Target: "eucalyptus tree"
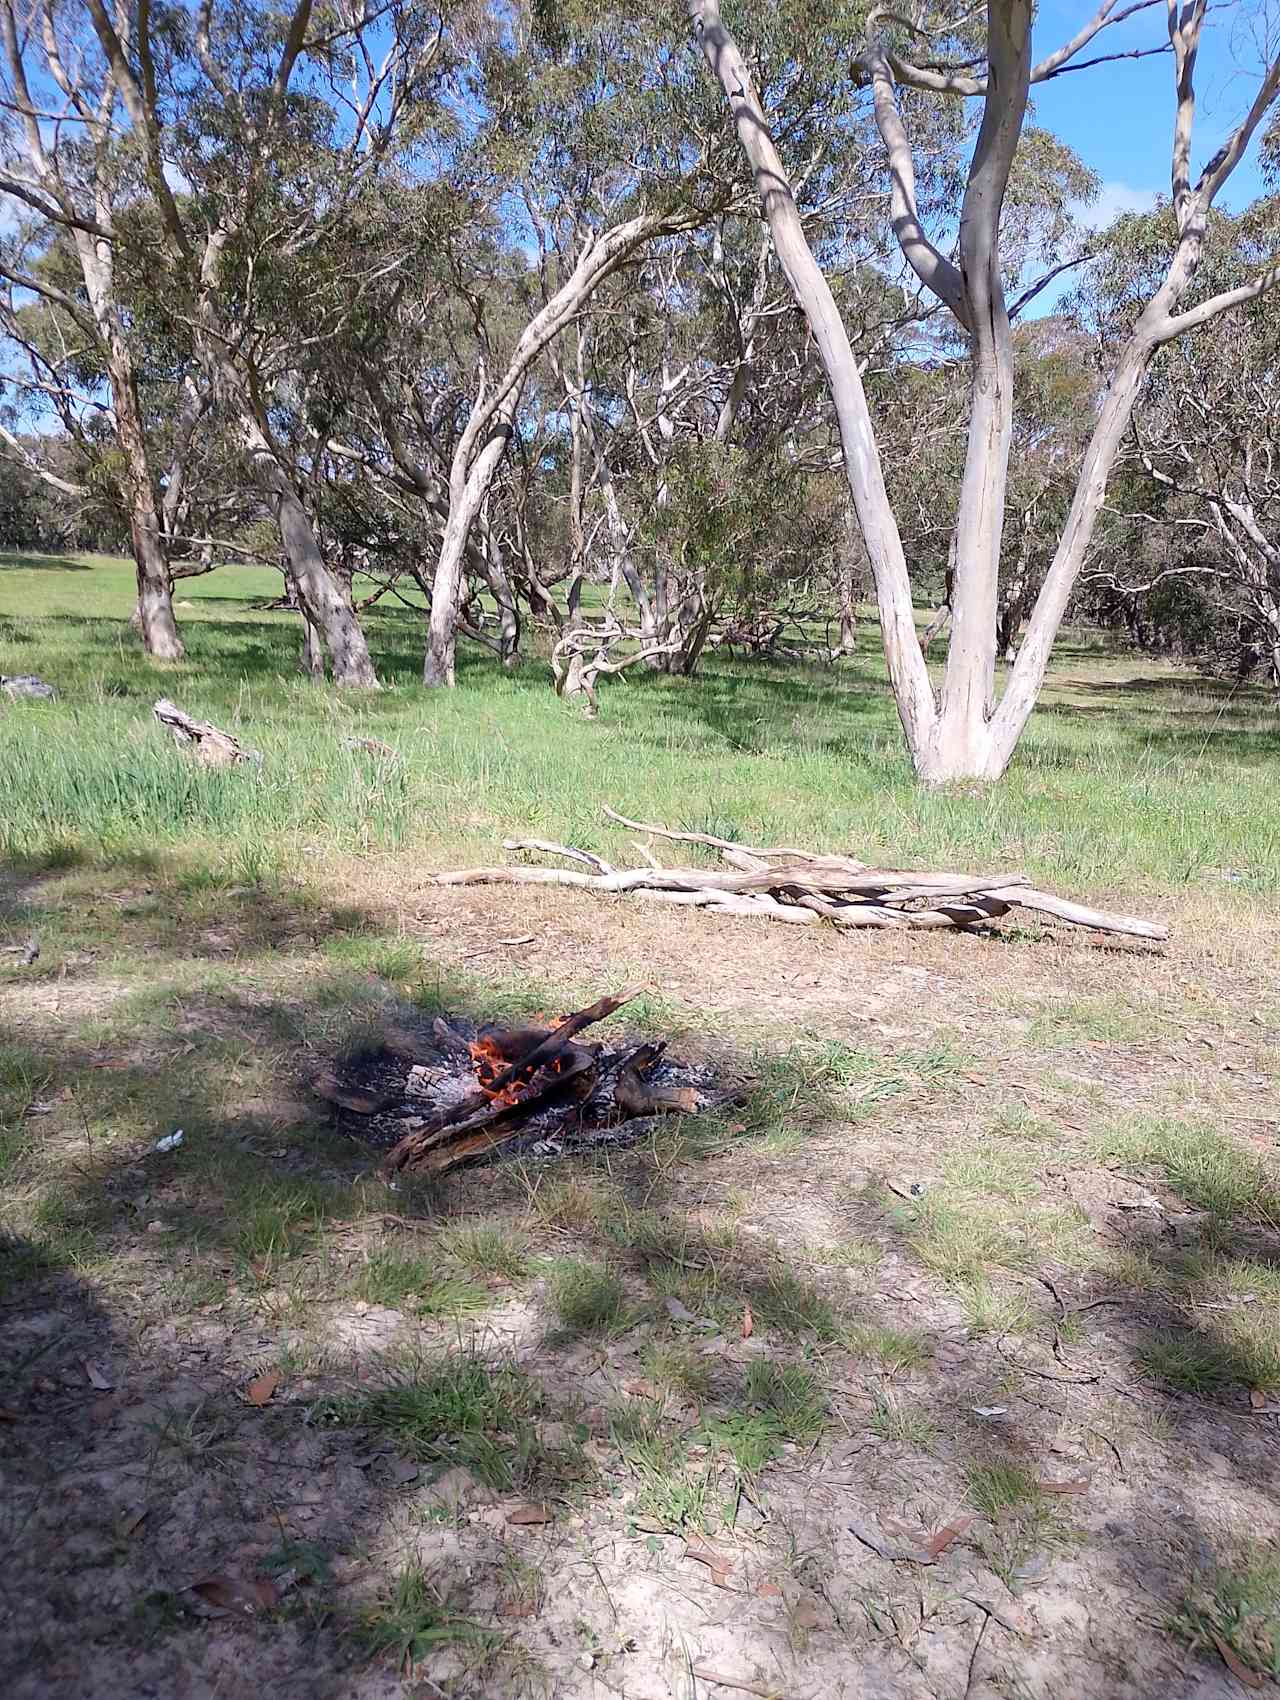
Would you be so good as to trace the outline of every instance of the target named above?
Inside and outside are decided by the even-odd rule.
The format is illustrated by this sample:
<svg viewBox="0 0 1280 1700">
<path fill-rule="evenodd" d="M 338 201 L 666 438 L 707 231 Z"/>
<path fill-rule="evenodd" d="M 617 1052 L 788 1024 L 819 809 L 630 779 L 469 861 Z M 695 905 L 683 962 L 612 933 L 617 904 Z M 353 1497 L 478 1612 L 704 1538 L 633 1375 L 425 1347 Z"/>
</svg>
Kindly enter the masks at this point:
<svg viewBox="0 0 1280 1700">
<path fill-rule="evenodd" d="M 131 144 L 155 206 L 163 266 L 156 283 L 173 296 L 173 310 L 190 329 L 196 361 L 238 438 L 238 446 L 278 526 L 284 562 L 308 627 L 321 636 L 339 684 L 370 687 L 377 683 L 362 629 L 346 592 L 326 561 L 306 501 L 309 470 L 276 428 L 278 410 L 288 412 L 291 363 L 280 351 L 296 345 L 299 319 L 288 299 L 290 272 L 349 222 L 366 186 L 398 151 L 422 140 L 437 106 L 438 81 L 451 64 L 444 23 L 407 4 L 358 2 L 336 14 L 299 0 L 284 15 L 257 0 L 201 0 L 193 11 L 111 8 L 102 0 L 83 2 L 129 119 Z M 364 269 L 347 278 L 344 302 L 330 309 L 338 320 L 360 304 L 371 275 Z"/>
<path fill-rule="evenodd" d="M 1280 92 L 1280 53 L 1267 46 L 1245 113 L 1197 175 L 1192 165 L 1196 59 L 1206 24 L 1207 0 L 1170 0 L 1167 10 L 1168 54 L 1173 72 L 1171 191 L 1177 236 L 1166 266 L 1116 354 L 1053 555 L 1029 618 L 1026 636 L 998 703 L 995 691 L 999 574 L 1013 430 L 1014 372 L 1011 314 L 1002 241 L 1013 208 L 1009 193 L 1025 138 L 1031 87 L 1083 65 L 1082 55 L 1110 25 L 1142 8 L 1106 0 L 1069 40 L 1035 59 L 1030 0 L 989 0 L 983 21 L 968 12 L 959 22 L 925 8 L 911 21 L 874 8 L 860 28 L 857 46 L 829 78 L 869 88 L 889 170 L 889 222 L 904 259 L 949 314 L 965 343 L 971 376 L 966 454 L 953 531 L 953 621 L 943 682 L 936 696 L 915 629 L 909 572 L 860 373 L 837 304 L 804 229 L 787 169 L 747 59 L 721 17 L 718 0 L 687 0 L 695 43 L 723 92 L 784 272 L 821 352 L 839 425 L 845 467 L 875 579 L 884 647 L 898 711 L 917 774 L 930 783 L 1002 774 L 1038 698 L 1056 635 L 1097 525 L 1107 486 L 1152 360 L 1160 347 L 1260 295 L 1280 278 L 1280 265 L 1270 259 L 1228 288 L 1188 305 L 1189 292 L 1210 236 L 1210 211 Z M 911 126 L 922 95 L 977 102 L 981 117 L 961 199 L 956 259 L 920 204 Z"/>
<path fill-rule="evenodd" d="M 139 387 L 139 351 L 119 290 L 119 230 L 139 192 L 137 170 L 120 123 L 124 92 L 117 60 L 101 51 L 81 9 L 45 0 L 23 7 L 15 0 L 0 0 L 6 118 L 0 162 L 0 186 L 29 217 L 0 242 L 0 277 L 6 285 L 0 307 L 0 329 L 23 357 L 22 393 L 27 417 L 55 416 L 82 444 L 105 419 L 118 452 L 98 458 L 113 481 L 129 530 L 137 572 L 137 613 L 147 653 L 158 660 L 179 660 L 184 652 L 173 612 L 170 572 Z M 56 475 L 36 458 L 23 454 L 14 432 L 4 432 L 4 445 L 34 473 L 66 494 L 90 496 L 89 486 Z M 117 40 L 123 57 L 133 46 L 132 17 L 121 10 Z M 74 275 L 49 252 L 61 243 L 74 259 Z M 96 393 L 93 378 L 100 371 L 106 395 Z M 28 310 L 37 302 L 51 311 L 39 317 Z"/>
<path fill-rule="evenodd" d="M 1126 455 L 1129 477 L 1122 514 L 1132 532 L 1153 532 L 1159 541 L 1156 560 L 1100 564 L 1091 578 L 1128 602 L 1164 605 L 1164 625 L 1176 608 L 1188 642 L 1216 648 L 1224 621 L 1231 628 L 1237 669 L 1262 662 L 1270 682 L 1280 688 L 1280 408 L 1275 391 L 1280 364 L 1280 293 L 1261 293 L 1228 309 L 1213 339 L 1186 334 L 1168 341 L 1152 364 L 1145 410 L 1133 420 Z M 1105 349 L 1123 336 L 1153 273 L 1164 267 L 1178 234 L 1170 207 L 1145 215 L 1128 215 L 1108 232 L 1095 270 L 1078 297 L 1078 307 Z M 1211 223 L 1214 246 L 1194 285 L 1196 300 L 1229 288 L 1232 275 L 1262 265 L 1280 246 L 1280 196 L 1263 196 L 1241 214 L 1214 213 Z"/>
</svg>

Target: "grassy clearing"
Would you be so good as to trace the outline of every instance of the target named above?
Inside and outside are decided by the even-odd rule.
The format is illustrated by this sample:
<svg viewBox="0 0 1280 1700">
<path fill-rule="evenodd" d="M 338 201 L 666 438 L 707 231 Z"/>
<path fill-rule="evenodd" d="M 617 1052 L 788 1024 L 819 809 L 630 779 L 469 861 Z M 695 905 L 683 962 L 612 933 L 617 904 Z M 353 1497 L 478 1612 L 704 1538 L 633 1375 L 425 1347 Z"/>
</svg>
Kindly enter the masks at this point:
<svg viewBox="0 0 1280 1700">
<path fill-rule="evenodd" d="M 1272 1227 L 1280 1226 L 1280 1196 L 1274 1174 L 1262 1160 L 1211 1126 L 1172 1119 L 1139 1118 L 1111 1128 L 1099 1137 L 1096 1148 L 1100 1158 L 1163 1178 L 1191 1209 L 1208 1211 L 1221 1222 L 1252 1221 Z"/>
<path fill-rule="evenodd" d="M 867 1520 L 974 1512 L 964 1563 L 1029 1593 L 1067 1545 L 1111 1576 L 1150 1549 L 1152 1574 L 1166 1571 L 1170 1497 L 1210 1525 L 1265 1526 L 1262 1398 L 1280 1391 L 1280 1238 L 1269 1092 L 1275 1080 L 1276 735 L 1262 701 L 1068 643 L 1025 753 L 1004 787 L 924 797 L 909 783 L 872 648 L 832 673 L 713 659 L 693 683 L 645 677 L 611 689 L 595 726 L 564 713 L 536 664 L 508 677 L 469 656 L 456 695 L 420 691 L 416 615 L 380 613 L 369 624 L 387 690 L 365 701 L 278 678 L 296 638 L 287 618 L 253 605 L 275 586 L 235 570 L 199 582 L 185 599 L 191 662 L 152 677 L 119 630 L 129 588 L 118 566 L 0 568 L 0 669 L 54 677 L 62 702 L 0 708 L 1 947 L 40 938 L 39 958 L 0 955 L 0 1283 L 6 1319 L 81 1316 L 84 1334 L 35 1335 L 5 1362 L 0 1464 L 13 1469 L 33 1442 L 35 1499 L 0 1508 L 0 1531 L 43 1514 L 44 1454 L 94 1406 L 108 1427 L 139 1405 L 143 1486 L 111 1496 L 104 1539 L 145 1607 L 122 1639 L 161 1649 L 194 1627 L 160 1582 L 245 1549 L 244 1505 L 271 1506 L 267 1573 L 292 1577 L 278 1614 L 360 1669 L 410 1668 L 438 1687 L 532 1694 L 555 1684 L 516 1668 L 526 1632 L 609 1664 L 664 1659 L 649 1637 L 667 1595 L 697 1598 L 697 1569 L 673 1536 L 708 1538 L 748 1577 L 780 1575 L 797 1660 L 831 1657 L 799 1685 L 828 1693 L 875 1647 L 848 1626 L 908 1622 L 905 1606 L 870 1615 L 829 1556 L 840 1536 L 814 1486 L 841 1480 Z M 367 1147 L 336 1135 L 305 1089 L 319 1064 L 380 1040 L 407 1013 L 512 1016 L 565 1008 L 634 976 L 655 983 L 617 1029 L 669 1038 L 752 1090 L 721 1116 L 666 1122 L 633 1149 L 472 1170 L 442 1184 L 382 1185 Z M 1056 885 L 1187 918 L 1167 956 L 1109 951 L 1038 928 L 983 938 L 840 938 L 482 892 L 445 902 L 423 871 L 492 854 L 507 832 L 569 840 L 625 858 L 627 838 L 599 821 L 601 801 L 729 837 L 807 842 L 894 861 L 1024 868 Z M 1246 1560 L 1168 1612 L 1175 1636 L 1207 1651 L 1215 1634 L 1262 1670 L 1272 1584 Z M 206 774 L 169 749 L 147 718 L 160 688 L 264 749 L 261 774 Z M 1043 1483 L 1059 1453 L 1093 1466 L 1084 1538 Z M 458 1466 L 503 1501 L 474 1522 L 432 1500 L 433 1479 Z M 1088 1602 L 1112 1670 L 1151 1668 L 1122 1643 L 1132 1617 Z M 1213 1502 L 1223 1410 L 1235 1423 L 1231 1515 Z M 1089 1691 L 1066 1627 L 1051 1653 L 1062 1693 Z M 1144 1492 L 1110 1514 L 1109 1439 Z M 129 1547 L 116 1534 L 138 1501 L 174 1509 Z M 827 1593 L 834 1629 L 801 1628 L 796 1589 Z M 353 735 L 382 737 L 400 753 L 390 764 L 348 747 Z M 283 1379 L 262 1410 L 243 1391 L 268 1367 Z M 646 1616 L 629 1615 L 627 1584 L 644 1573 Z M 737 1625 L 764 1670 L 750 1603 Z M 552 1520 L 507 1525 L 512 1500 Z M 193 1518 L 229 1482 L 230 1509 Z M 38 618 L 11 617 L 42 586 Z M 88 1362 L 117 1386 L 87 1390 Z"/>
<path fill-rule="evenodd" d="M 318 1420 L 349 1428 L 359 1428 L 391 1444 L 406 1457 L 445 1468 L 459 1463 L 489 1485 L 505 1491 L 530 1484 L 544 1456 L 537 1438 L 535 1420 L 544 1410 L 544 1396 L 534 1381 L 512 1365 L 489 1365 L 469 1352 L 437 1362 L 411 1361 L 383 1385 L 360 1394 L 327 1401 L 318 1411 Z"/>
<path fill-rule="evenodd" d="M 0 672 L 39 670 L 59 684 L 63 701 L 7 713 L 0 768 L 8 805 L 0 829 L 0 852 L 45 862 L 61 857 L 135 855 L 200 841 L 234 877 L 247 882 L 293 860 L 300 840 L 331 848 L 489 850 L 511 825 L 601 850 L 614 842 L 597 811 L 611 797 L 643 816 L 759 841 L 783 833 L 876 858 L 1018 866 L 1086 891 L 1123 883 L 1172 887 L 1229 873 L 1232 891 L 1274 891 L 1280 881 L 1280 807 L 1256 774 L 1277 749 L 1276 723 L 1266 693 L 1239 689 L 1228 698 L 1146 661 L 1110 658 L 1098 643 L 1068 641 L 1009 782 L 981 795 L 924 796 L 909 780 L 870 624 L 856 659 L 838 671 L 752 665 L 713 658 L 694 682 L 637 675 L 608 692 L 603 719 L 586 726 L 560 706 L 535 662 L 507 676 L 467 652 L 457 692 L 425 696 L 417 685 L 423 624 L 410 609 L 371 611 L 368 636 L 386 689 L 373 699 L 334 698 L 293 677 L 298 634 L 289 616 L 261 606 L 279 591 L 275 574 L 227 567 L 186 587 L 182 617 L 190 659 L 153 677 L 140 664 L 127 626 L 133 573 L 124 563 L 91 559 L 80 572 L 0 563 Z M 260 775 L 206 771 L 180 757 L 149 722 L 149 700 L 161 690 L 245 735 L 266 757 Z M 403 758 L 391 763 L 347 744 L 354 734 L 386 740 Z"/>
</svg>

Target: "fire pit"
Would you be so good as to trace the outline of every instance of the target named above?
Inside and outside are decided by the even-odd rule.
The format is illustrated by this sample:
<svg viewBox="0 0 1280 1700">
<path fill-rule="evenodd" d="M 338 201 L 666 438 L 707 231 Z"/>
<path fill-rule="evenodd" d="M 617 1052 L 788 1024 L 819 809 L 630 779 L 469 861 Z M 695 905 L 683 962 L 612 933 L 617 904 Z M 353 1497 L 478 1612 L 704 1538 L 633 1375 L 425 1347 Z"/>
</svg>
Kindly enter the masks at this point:
<svg viewBox="0 0 1280 1700">
<path fill-rule="evenodd" d="M 494 1153 L 551 1156 L 608 1142 L 625 1143 L 640 1136 L 656 1115 L 697 1113 L 731 1102 L 742 1094 L 719 1089 L 709 1070 L 668 1058 L 665 1042 L 629 1040 L 615 1045 L 579 1042 L 576 1036 L 638 995 L 638 988 L 555 1020 L 511 1027 L 456 1018 L 398 1024 L 385 1041 L 344 1059 L 312 1082 L 315 1092 L 333 1106 L 340 1127 L 360 1140 L 388 1151 L 383 1165 L 388 1172 L 438 1173 Z"/>
</svg>

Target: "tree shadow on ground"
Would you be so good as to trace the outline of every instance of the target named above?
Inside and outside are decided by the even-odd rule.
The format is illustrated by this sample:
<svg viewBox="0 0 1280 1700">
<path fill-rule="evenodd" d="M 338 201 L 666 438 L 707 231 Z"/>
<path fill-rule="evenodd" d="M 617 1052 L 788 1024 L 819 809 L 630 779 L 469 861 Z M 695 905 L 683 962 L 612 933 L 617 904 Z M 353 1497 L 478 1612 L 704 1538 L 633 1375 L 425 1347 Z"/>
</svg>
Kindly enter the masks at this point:
<svg viewBox="0 0 1280 1700">
<path fill-rule="evenodd" d="M 1143 1294 L 1124 1243 L 1081 1278 L 1032 1251 L 1024 1268 L 1066 1293 L 1085 1338 L 1058 1352 L 1062 1306 L 1043 1292 L 1014 1342 L 975 1335 L 884 1178 L 872 1175 L 838 1201 L 851 1238 L 832 1254 L 733 1215 L 734 1154 L 767 1151 L 778 1174 L 808 1159 L 804 1142 L 833 1125 L 856 1144 L 836 1078 L 798 1052 L 769 1059 L 717 1045 L 725 1077 L 757 1076 L 755 1097 L 735 1120 L 659 1126 L 638 1147 L 556 1162 L 495 1163 L 392 1192 L 374 1175 L 372 1152 L 336 1134 L 303 1089 L 316 1067 L 395 1017 L 405 996 L 478 1018 L 524 1013 L 521 987 L 459 976 L 449 961 L 417 960 L 371 916 L 350 915 L 345 958 L 315 960 L 296 927 L 331 925 L 328 904 L 265 891 L 232 912 L 226 975 L 162 983 L 182 951 L 167 922 L 183 890 L 148 868 L 157 908 L 122 918 L 119 952 L 160 965 L 149 1008 L 129 984 L 117 1000 L 69 1019 L 67 981 L 38 967 L 6 1034 L 0 1128 L 10 1202 L 26 1225 L 3 1245 L 7 1508 L 10 1694 L 173 1692 L 179 1680 L 323 1699 L 403 1692 L 378 1645 L 405 1653 L 445 1692 L 577 1692 L 578 1643 L 550 1647 L 538 1622 L 570 1632 L 553 1596 L 575 1594 L 579 1528 L 620 1596 L 628 1572 L 696 1601 L 704 1629 L 731 1599 L 749 1617 L 757 1574 L 818 1619 L 781 1632 L 792 1681 L 858 1660 L 879 1693 L 914 1693 L 892 1598 L 915 1593 L 920 1567 L 875 1556 L 847 1530 L 900 1516 L 942 1524 L 985 1482 L 984 1517 L 937 1567 L 938 1584 L 962 1604 L 916 1647 L 915 1669 L 942 1678 L 994 1608 L 1015 1624 L 1026 1600 L 1052 1602 L 1064 1638 L 1072 1599 L 1125 1588 L 1133 1564 L 1164 1610 L 1217 1538 L 1194 1509 L 1172 1530 L 1144 1432 L 1116 1447 L 1095 1404 L 1101 1386 L 1169 1426 L 1184 1475 L 1200 1467 L 1249 1504 L 1275 1490 L 1275 1463 L 1258 1418 L 1224 1406 L 1242 1366 L 1222 1360 L 1209 1397 L 1173 1395 L 1153 1383 L 1143 1355 L 1171 1327 L 1168 1292 Z M 452 1462 L 553 1513 L 547 1533 L 469 1519 L 432 1494 L 429 1477 Z M 1184 1267 L 1175 1326 L 1218 1350 L 1207 1272 Z M 1192 1694 L 1159 1638 L 1115 1694 Z M 679 1559 L 679 1535 L 725 1543 L 736 1569 L 728 1596 Z M 1076 1560 L 1083 1537 L 1041 1482 L 1089 1468 L 1088 1559 Z M 23 926 L 47 907 L 38 875 L 23 874 L 10 894 Z M 212 1576 L 228 1615 L 208 1620 L 189 1584 Z M 625 1680 L 628 1654 L 606 1643 L 604 1613 L 599 1668 Z M 619 1619 L 626 1636 L 646 1631 L 657 1595 Z M 1123 1279 L 1131 1292 L 1119 1327 L 1104 1304 Z M 249 1390 L 268 1371 L 282 1378 L 259 1406 Z M 236 1593 L 267 1577 L 279 1596 Z"/>
<path fill-rule="evenodd" d="M 24 553 L 16 554 L 5 552 L 0 554 L 0 571 L 11 570 L 88 572 L 93 570 L 89 565 L 75 558 L 41 553 Z"/>
</svg>

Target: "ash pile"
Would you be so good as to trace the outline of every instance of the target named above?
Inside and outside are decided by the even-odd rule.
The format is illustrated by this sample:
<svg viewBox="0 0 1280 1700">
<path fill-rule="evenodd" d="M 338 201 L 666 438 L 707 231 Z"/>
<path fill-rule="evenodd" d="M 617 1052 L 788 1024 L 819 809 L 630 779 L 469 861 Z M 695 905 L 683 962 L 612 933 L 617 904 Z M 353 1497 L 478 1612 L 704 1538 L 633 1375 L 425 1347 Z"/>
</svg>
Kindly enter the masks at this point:
<svg viewBox="0 0 1280 1700">
<path fill-rule="evenodd" d="M 725 1090 L 708 1067 L 670 1058 L 664 1041 L 579 1042 L 578 1035 L 637 996 L 638 988 L 555 1020 L 519 1026 L 473 1022 L 459 1017 L 397 1021 L 380 1042 L 348 1055 L 312 1082 L 314 1092 L 332 1106 L 338 1125 L 350 1135 L 385 1152 L 386 1171 L 437 1174 L 493 1155 L 551 1157 L 608 1143 L 625 1144 L 640 1138 L 660 1115 L 702 1113 L 742 1099 L 742 1089 Z"/>
</svg>

